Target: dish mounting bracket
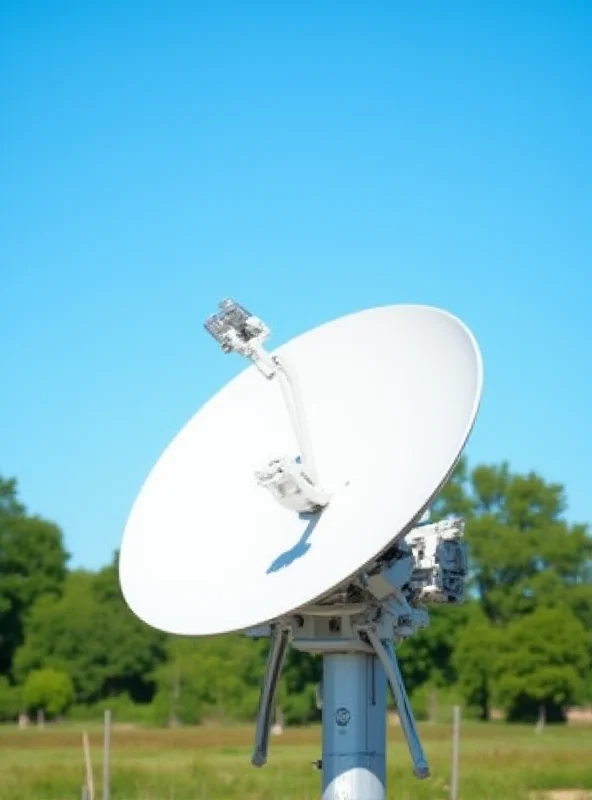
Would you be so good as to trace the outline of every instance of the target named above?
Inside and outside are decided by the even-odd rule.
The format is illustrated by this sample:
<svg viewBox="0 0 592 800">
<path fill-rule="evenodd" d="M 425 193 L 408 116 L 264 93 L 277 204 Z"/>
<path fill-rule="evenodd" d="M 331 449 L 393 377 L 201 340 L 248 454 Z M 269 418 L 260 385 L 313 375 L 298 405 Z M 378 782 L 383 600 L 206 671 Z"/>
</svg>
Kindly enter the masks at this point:
<svg viewBox="0 0 592 800">
<path fill-rule="evenodd" d="M 467 571 L 466 545 L 463 540 L 464 522 L 461 518 L 423 525 L 413 528 L 367 571 L 361 572 L 351 584 L 315 604 L 311 604 L 286 617 L 245 632 L 254 639 L 269 635 L 271 641 L 258 709 L 255 747 L 252 763 L 259 767 L 266 764 L 275 694 L 289 647 L 315 654 L 364 654 L 376 657 L 383 669 L 394 697 L 401 726 L 407 742 L 416 778 L 429 777 L 429 768 L 399 667 L 395 645 L 429 624 L 429 614 L 424 605 L 462 602 Z"/>
</svg>

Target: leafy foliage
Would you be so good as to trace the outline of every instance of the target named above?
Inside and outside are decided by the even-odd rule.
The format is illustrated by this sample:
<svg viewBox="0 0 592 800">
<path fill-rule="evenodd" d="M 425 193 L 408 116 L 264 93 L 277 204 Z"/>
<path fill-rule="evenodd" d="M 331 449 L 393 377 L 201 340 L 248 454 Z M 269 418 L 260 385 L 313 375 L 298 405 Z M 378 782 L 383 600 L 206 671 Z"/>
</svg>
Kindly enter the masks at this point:
<svg viewBox="0 0 592 800">
<path fill-rule="evenodd" d="M 575 634 L 592 626 L 592 540 L 585 525 L 569 524 L 563 516 L 567 505 L 563 486 L 546 482 L 533 471 L 526 476 L 513 474 L 508 465 L 475 467 L 471 472 L 463 459 L 436 503 L 435 514 L 461 513 L 467 520 L 466 535 L 469 547 L 472 593 L 478 602 L 480 614 L 470 616 L 466 628 L 459 633 L 454 652 L 454 664 L 466 702 L 479 708 L 482 717 L 487 719 L 493 698 L 499 699 L 511 719 L 532 719 L 534 706 L 544 706 L 548 719 L 563 718 L 562 704 L 576 700 L 592 700 L 589 689 L 579 688 L 592 660 L 592 646 L 585 636 Z M 532 648 L 537 637 L 548 636 L 553 614 L 563 616 L 566 622 L 565 634 L 557 639 L 557 650 L 553 651 L 543 643 L 535 660 L 533 651 L 519 645 L 521 631 Z M 540 675 L 540 685 L 524 695 L 522 689 L 529 679 L 520 677 L 519 664 L 527 675 Z M 564 666 L 559 676 L 560 661 Z"/>
<path fill-rule="evenodd" d="M 568 608 L 548 608 L 540 607 L 531 614 L 518 618 L 511 623 L 498 643 L 499 653 L 495 661 L 498 697 L 510 720 L 536 719 L 542 706 L 548 721 L 563 720 L 565 706 L 582 699 L 583 678 L 590 665 L 590 634 Z"/>
<path fill-rule="evenodd" d="M 322 660 L 320 656 L 315 656 L 292 649 L 287 656 L 278 692 L 278 705 L 281 709 L 287 723 L 292 724 L 302 724 L 320 718 L 320 713 L 317 707 L 317 688 L 322 679 Z"/>
<path fill-rule="evenodd" d="M 415 692 L 419 687 L 428 682 L 437 687 L 449 686 L 456 682 L 457 676 L 455 664 L 452 658 L 458 631 L 462 629 L 468 613 L 467 605 L 446 607 L 435 607 L 430 610 L 430 622 L 429 627 L 418 632 L 401 644 L 397 650 L 403 676 L 409 692 Z"/>
<path fill-rule="evenodd" d="M 430 609 L 431 625 L 399 646 L 401 668 L 419 714 L 426 717 L 436 697 L 462 697 L 470 714 L 487 720 L 493 706 L 501 707 L 511 720 L 534 720 L 543 710 L 548 720 L 563 720 L 566 704 L 592 701 L 592 541 L 585 526 L 566 522 L 564 487 L 544 481 L 538 474 L 514 475 L 507 464 L 477 466 L 471 470 L 463 459 L 432 507 L 432 519 L 460 513 L 466 518 L 470 561 L 469 597 L 464 605 Z M 67 558 L 60 531 L 53 523 L 29 515 L 18 498 L 15 480 L 0 480 L 0 719 L 14 719 L 20 710 L 42 707 L 51 717 L 75 702 L 72 713 L 79 717 L 98 714 L 107 705 L 125 719 L 162 724 L 194 724 L 206 718 L 249 719 L 255 716 L 268 643 L 234 635 L 195 640 L 165 635 L 144 625 L 129 611 L 120 593 L 116 554 L 109 565 L 95 573 L 82 570 L 66 571 Z M 299 723 L 320 718 L 316 697 L 323 660 L 291 649 L 278 688 L 277 705 L 287 723 Z"/>
<path fill-rule="evenodd" d="M 469 473 L 463 461 L 445 490 L 437 506 L 438 513 L 462 513 L 467 520 L 467 533 L 472 571 L 472 584 L 486 616 L 494 623 L 507 622 L 518 615 L 530 612 L 540 604 L 554 605 L 558 602 L 567 602 L 571 588 L 589 585 L 592 580 L 592 542 L 585 525 L 568 525 L 563 516 L 567 504 L 563 487 L 558 484 L 547 483 L 533 471 L 525 476 L 512 474 L 507 464 L 499 466 L 478 466 Z"/>
<path fill-rule="evenodd" d="M 17 486 L 14 480 L 3 480 L 0 476 L 0 674 L 9 674 L 14 654 L 23 639 L 23 628 L 25 617 L 38 598 L 50 596 L 59 596 L 66 574 L 67 553 L 64 548 L 60 529 L 52 523 L 35 516 L 29 516 L 17 497 Z"/>
<path fill-rule="evenodd" d="M 196 640 L 181 638 L 171 638 L 168 643 L 168 657 L 166 662 L 157 672 L 158 691 L 155 702 L 157 716 L 163 722 L 196 724 L 206 715 L 221 718 L 249 719 L 255 715 L 257 709 L 259 689 L 264 674 L 266 642 L 253 640 L 237 635 L 228 635 Z"/>
<path fill-rule="evenodd" d="M 485 720 L 489 718 L 494 676 L 493 674 L 494 658 L 502 632 L 491 624 L 476 603 L 472 609 L 466 625 L 459 631 L 453 654 L 453 661 L 458 679 L 458 688 L 468 708 L 474 711 L 479 718 Z"/>
<path fill-rule="evenodd" d="M 11 685 L 5 676 L 0 676 L 0 722 L 13 721 L 18 715 L 21 709 L 21 691 L 19 687 Z"/>
<path fill-rule="evenodd" d="M 72 703 L 74 698 L 74 691 L 71 678 L 68 673 L 50 668 L 34 671 L 29 674 L 23 688 L 23 700 L 26 707 L 30 710 L 43 710 L 48 718 L 53 718 L 64 712 Z"/>
<path fill-rule="evenodd" d="M 96 574 L 76 570 L 69 574 L 61 597 L 44 596 L 33 607 L 26 623 L 26 641 L 16 654 L 14 661 L 14 674 L 21 682 L 31 670 L 49 666 L 68 672 L 72 676 L 77 702 L 88 703 L 126 691 L 137 702 L 152 700 L 155 688 L 151 673 L 165 658 L 165 636 L 143 624 L 129 612 L 120 594 L 115 564 Z"/>
</svg>

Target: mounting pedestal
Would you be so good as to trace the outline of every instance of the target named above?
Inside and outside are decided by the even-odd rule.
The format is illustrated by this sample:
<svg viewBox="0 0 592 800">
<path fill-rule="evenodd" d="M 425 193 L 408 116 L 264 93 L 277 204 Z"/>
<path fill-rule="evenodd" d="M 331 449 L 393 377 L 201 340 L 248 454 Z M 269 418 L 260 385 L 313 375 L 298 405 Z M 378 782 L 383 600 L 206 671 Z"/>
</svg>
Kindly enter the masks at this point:
<svg viewBox="0 0 592 800">
<path fill-rule="evenodd" d="M 340 800 L 345 797 L 369 800 L 383 800 L 386 796 L 386 677 L 383 667 L 376 656 L 363 653 L 331 653 L 323 656 L 323 745 L 322 750 L 323 800 Z"/>
<path fill-rule="evenodd" d="M 379 602 L 367 587 L 377 586 L 372 578 L 362 574 L 357 581 L 323 603 L 305 607 L 301 611 L 267 626 L 247 631 L 247 635 L 254 637 L 269 636 L 271 640 L 266 670 L 262 686 L 257 719 L 255 748 L 252 763 L 260 768 L 266 763 L 274 698 L 288 646 L 323 657 L 322 706 L 323 734 L 322 766 L 323 776 L 323 800 L 384 800 L 386 789 L 386 686 L 390 685 L 398 711 L 401 727 L 406 738 L 416 777 L 429 778 L 429 766 L 419 738 L 410 704 L 401 676 L 392 639 L 400 639 L 408 632 L 413 618 L 416 625 L 423 617 L 413 615 L 413 610 L 403 598 L 396 603 L 392 594 Z"/>
</svg>

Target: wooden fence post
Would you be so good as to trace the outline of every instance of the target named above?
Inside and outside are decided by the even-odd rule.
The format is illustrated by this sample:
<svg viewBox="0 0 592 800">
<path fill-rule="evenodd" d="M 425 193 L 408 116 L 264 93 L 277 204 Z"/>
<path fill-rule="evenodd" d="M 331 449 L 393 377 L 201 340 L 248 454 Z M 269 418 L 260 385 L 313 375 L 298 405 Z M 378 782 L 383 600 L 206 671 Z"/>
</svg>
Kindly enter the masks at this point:
<svg viewBox="0 0 592 800">
<path fill-rule="evenodd" d="M 87 732 L 84 730 L 82 735 L 83 741 L 83 746 L 86 775 L 86 787 L 88 796 L 88 800 L 95 800 L 94 789 L 94 783 L 91 759 L 89 740 Z"/>
</svg>

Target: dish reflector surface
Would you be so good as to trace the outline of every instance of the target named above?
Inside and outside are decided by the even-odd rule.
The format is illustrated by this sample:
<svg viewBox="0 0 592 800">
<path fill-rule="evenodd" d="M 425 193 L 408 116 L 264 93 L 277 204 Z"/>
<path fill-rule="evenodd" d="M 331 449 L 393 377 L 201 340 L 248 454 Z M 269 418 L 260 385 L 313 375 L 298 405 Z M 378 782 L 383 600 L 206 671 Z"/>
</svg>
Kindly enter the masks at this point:
<svg viewBox="0 0 592 800">
<path fill-rule="evenodd" d="M 374 559 L 425 509 L 453 469 L 474 423 L 482 390 L 482 363 L 478 347 L 470 331 L 455 316 L 431 307 L 398 305 L 377 308 L 345 316 L 307 332 L 274 351 L 287 357 L 299 378 L 320 484 L 335 494 L 321 514 L 301 516 L 282 507 L 256 481 L 254 473 L 275 458 L 299 455 L 278 381 L 267 381 L 252 365 L 236 377 L 199 410 L 166 449 L 141 488 L 126 525 L 120 555 L 120 577 L 123 594 L 133 612 L 151 626 L 176 634 L 207 635 L 245 629 L 281 616 L 325 595 Z"/>
</svg>

